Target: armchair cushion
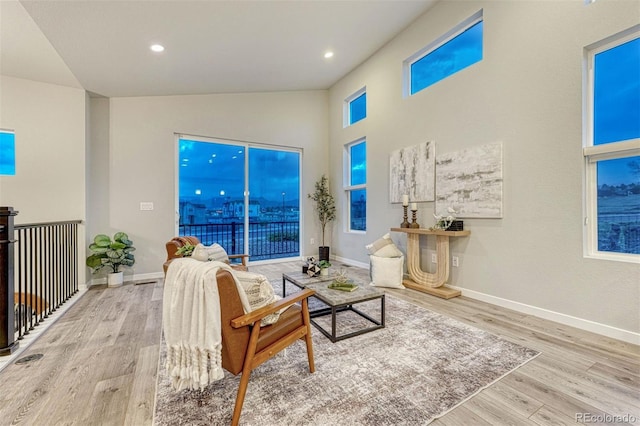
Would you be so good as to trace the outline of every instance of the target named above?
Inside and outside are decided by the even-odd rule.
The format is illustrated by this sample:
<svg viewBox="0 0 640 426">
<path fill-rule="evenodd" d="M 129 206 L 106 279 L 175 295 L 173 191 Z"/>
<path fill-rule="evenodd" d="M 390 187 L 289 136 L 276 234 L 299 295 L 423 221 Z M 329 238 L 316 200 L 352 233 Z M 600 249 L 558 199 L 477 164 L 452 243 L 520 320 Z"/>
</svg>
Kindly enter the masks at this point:
<svg viewBox="0 0 640 426">
<path fill-rule="evenodd" d="M 266 276 L 255 273 L 243 271 L 234 271 L 235 276 L 246 295 L 252 311 L 268 305 L 282 298 L 279 296 L 275 295 L 273 288 Z M 281 314 L 286 308 L 265 316 L 261 321 L 261 326 L 264 326 L 276 323 L 279 319 Z"/>
<path fill-rule="evenodd" d="M 212 244 L 213 245 L 207 247 L 200 243 L 195 246 L 195 247 L 191 256 L 197 260 L 204 261 L 217 261 L 227 263 L 229 263 L 229 257 L 227 253 L 222 246 L 216 243 Z"/>
</svg>

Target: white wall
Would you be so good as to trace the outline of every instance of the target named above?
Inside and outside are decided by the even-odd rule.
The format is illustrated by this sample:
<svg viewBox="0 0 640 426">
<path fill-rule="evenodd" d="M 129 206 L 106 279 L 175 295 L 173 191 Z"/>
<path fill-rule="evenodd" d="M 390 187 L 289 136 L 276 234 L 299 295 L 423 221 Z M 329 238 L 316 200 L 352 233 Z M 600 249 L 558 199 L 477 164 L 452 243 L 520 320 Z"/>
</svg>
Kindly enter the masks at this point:
<svg viewBox="0 0 640 426">
<path fill-rule="evenodd" d="M 0 205 L 13 207 L 20 212 L 15 218 L 15 224 L 72 220 L 86 220 L 85 191 L 85 94 L 83 90 L 5 76 L 0 76 L 0 127 L 16 131 L 16 176 L 0 176 Z M 85 246 L 80 243 L 80 261 L 84 262 Z M 84 241 L 84 224 L 79 227 L 80 241 Z M 84 268 L 79 274 L 80 284 L 85 282 Z"/>
<path fill-rule="evenodd" d="M 135 275 L 153 274 L 162 271 L 162 264 L 166 258 L 165 243 L 176 234 L 176 142 L 174 132 L 302 148 L 302 193 L 303 209 L 310 210 L 311 206 L 306 196 L 320 175 L 327 172 L 328 141 L 327 136 L 327 91 L 298 92 L 123 98 L 114 98 L 109 101 L 109 139 L 108 160 L 103 156 L 93 158 L 97 161 L 108 161 L 108 168 L 100 166 L 100 176 L 94 176 L 95 185 L 89 191 L 104 191 L 102 198 L 109 201 L 99 219 L 92 216 L 91 230 L 111 234 L 120 230 L 128 233 L 137 249 Z M 302 241 L 308 241 L 305 232 L 316 236 L 314 216 L 303 213 Z M 92 110 L 92 117 L 102 122 L 107 113 L 101 106 Z M 140 211 L 139 206 L 142 201 L 154 203 L 154 211 Z M 104 138 L 104 128 L 97 137 Z M 314 248 L 308 248 L 303 245 L 303 253 Z M 101 114 L 103 119 L 93 116 Z"/>
<path fill-rule="evenodd" d="M 537 314 L 547 310 L 568 321 L 575 316 L 583 326 L 593 320 L 596 330 L 620 331 L 624 338 L 640 331 L 640 276 L 638 265 L 583 258 L 582 197 L 582 64 L 584 47 L 638 23 L 638 1 L 597 2 L 588 6 L 581 1 L 544 2 L 536 1 L 450 1 L 438 3 L 400 35 L 330 89 L 329 104 L 331 180 L 342 183 L 343 145 L 361 137 L 367 137 L 368 175 L 368 232 L 364 235 L 344 233 L 343 214 L 333 228 L 333 252 L 341 257 L 369 263 L 364 246 L 402 222 L 402 206 L 389 203 L 389 154 L 395 150 L 433 139 L 438 154 L 502 140 L 504 151 L 504 219 L 465 219 L 465 229 L 471 230 L 471 237 L 452 240 L 452 253 L 460 257 L 461 266 L 452 270 L 451 284 L 464 288 L 463 294 L 472 295 L 526 310 L 529 304 Z M 484 60 L 404 100 L 402 96 L 402 61 L 480 9 L 484 9 Z M 342 107 L 344 98 L 367 85 L 368 118 L 348 128 L 342 128 Z M 420 203 L 418 222 L 425 227 L 433 225 L 433 203 Z M 432 270 L 427 254 L 435 246 L 431 240 L 423 251 L 423 266 Z M 394 234 L 393 239 L 405 246 L 404 235 Z"/>
</svg>

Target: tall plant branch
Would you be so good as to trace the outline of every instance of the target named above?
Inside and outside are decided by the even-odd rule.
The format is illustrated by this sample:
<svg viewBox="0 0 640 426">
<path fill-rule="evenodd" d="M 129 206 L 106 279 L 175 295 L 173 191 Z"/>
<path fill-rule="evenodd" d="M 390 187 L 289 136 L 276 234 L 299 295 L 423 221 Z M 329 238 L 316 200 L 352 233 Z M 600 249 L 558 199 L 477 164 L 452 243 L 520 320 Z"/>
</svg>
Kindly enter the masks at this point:
<svg viewBox="0 0 640 426">
<path fill-rule="evenodd" d="M 325 231 L 327 224 L 336 219 L 336 210 L 334 197 L 332 195 L 329 190 L 329 185 L 327 175 L 322 175 L 321 179 L 315 183 L 315 192 L 308 194 L 308 198 L 312 199 L 316 204 L 316 210 L 317 216 L 321 225 L 322 235 L 322 246 L 325 246 Z"/>
</svg>

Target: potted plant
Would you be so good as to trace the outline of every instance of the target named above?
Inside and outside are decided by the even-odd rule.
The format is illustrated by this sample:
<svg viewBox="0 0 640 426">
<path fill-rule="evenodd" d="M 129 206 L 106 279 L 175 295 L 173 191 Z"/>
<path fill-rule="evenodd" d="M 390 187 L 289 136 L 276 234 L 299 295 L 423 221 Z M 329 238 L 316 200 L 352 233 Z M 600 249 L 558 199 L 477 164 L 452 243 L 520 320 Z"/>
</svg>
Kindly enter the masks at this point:
<svg viewBox="0 0 640 426">
<path fill-rule="evenodd" d="M 329 191 L 328 179 L 324 174 L 320 180 L 315 183 L 315 192 L 308 194 L 308 198 L 312 199 L 316 205 L 316 212 L 321 226 L 322 234 L 322 246 L 319 247 L 319 259 L 329 261 L 329 247 L 325 245 L 325 231 L 327 224 L 336 219 L 336 210 L 334 197 L 332 195 Z"/>
<path fill-rule="evenodd" d="M 123 284 L 123 272 L 119 270 L 121 266 L 131 266 L 135 263 L 133 242 L 129 239 L 127 234 L 123 232 L 119 232 L 114 235 L 113 241 L 109 236 L 102 234 L 97 235 L 89 248 L 92 253 L 86 260 L 86 265 L 92 269 L 94 273 L 106 267 L 110 272 L 107 277 L 109 287 L 115 287 Z"/>
<path fill-rule="evenodd" d="M 320 270 L 320 275 L 325 276 L 327 276 L 329 271 L 329 269 L 328 269 L 331 265 L 331 263 L 329 261 L 325 260 L 321 260 L 318 264 L 318 265 L 321 269 Z"/>
</svg>

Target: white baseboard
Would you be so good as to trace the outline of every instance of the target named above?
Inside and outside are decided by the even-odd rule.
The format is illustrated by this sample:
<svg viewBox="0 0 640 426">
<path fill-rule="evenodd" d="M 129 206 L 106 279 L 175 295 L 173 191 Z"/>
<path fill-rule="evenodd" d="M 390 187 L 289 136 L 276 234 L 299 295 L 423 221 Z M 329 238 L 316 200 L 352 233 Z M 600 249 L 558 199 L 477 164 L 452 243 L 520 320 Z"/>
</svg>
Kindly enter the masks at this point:
<svg viewBox="0 0 640 426">
<path fill-rule="evenodd" d="M 637 333 L 588 320 L 530 305 L 518 302 L 455 286 L 449 287 L 462 291 L 462 295 L 471 298 L 527 314 L 584 330 L 637 345 L 640 345 L 640 333 Z"/>
<path fill-rule="evenodd" d="M 598 334 L 640 346 L 640 333 L 637 333 L 588 320 L 526 304 L 455 286 L 448 287 L 462 291 L 462 295 L 467 297 L 527 314 Z M 352 265 L 368 269 L 369 264 L 335 256 L 336 260 Z"/>
<path fill-rule="evenodd" d="M 148 280 L 153 280 L 165 277 L 163 272 L 155 272 L 153 273 L 139 274 L 135 274 L 130 276 L 124 275 L 124 282 L 134 282 Z M 93 285 L 107 284 L 107 277 L 101 277 L 99 278 L 95 278 L 90 281 L 86 284 L 86 287 Z M 82 285 L 79 286 L 82 287 Z"/>
<path fill-rule="evenodd" d="M 354 266 L 360 267 L 365 269 L 369 269 L 369 264 L 367 263 L 357 261 L 349 259 L 344 258 L 339 256 L 332 256 L 332 258 L 343 263 Z"/>
</svg>

